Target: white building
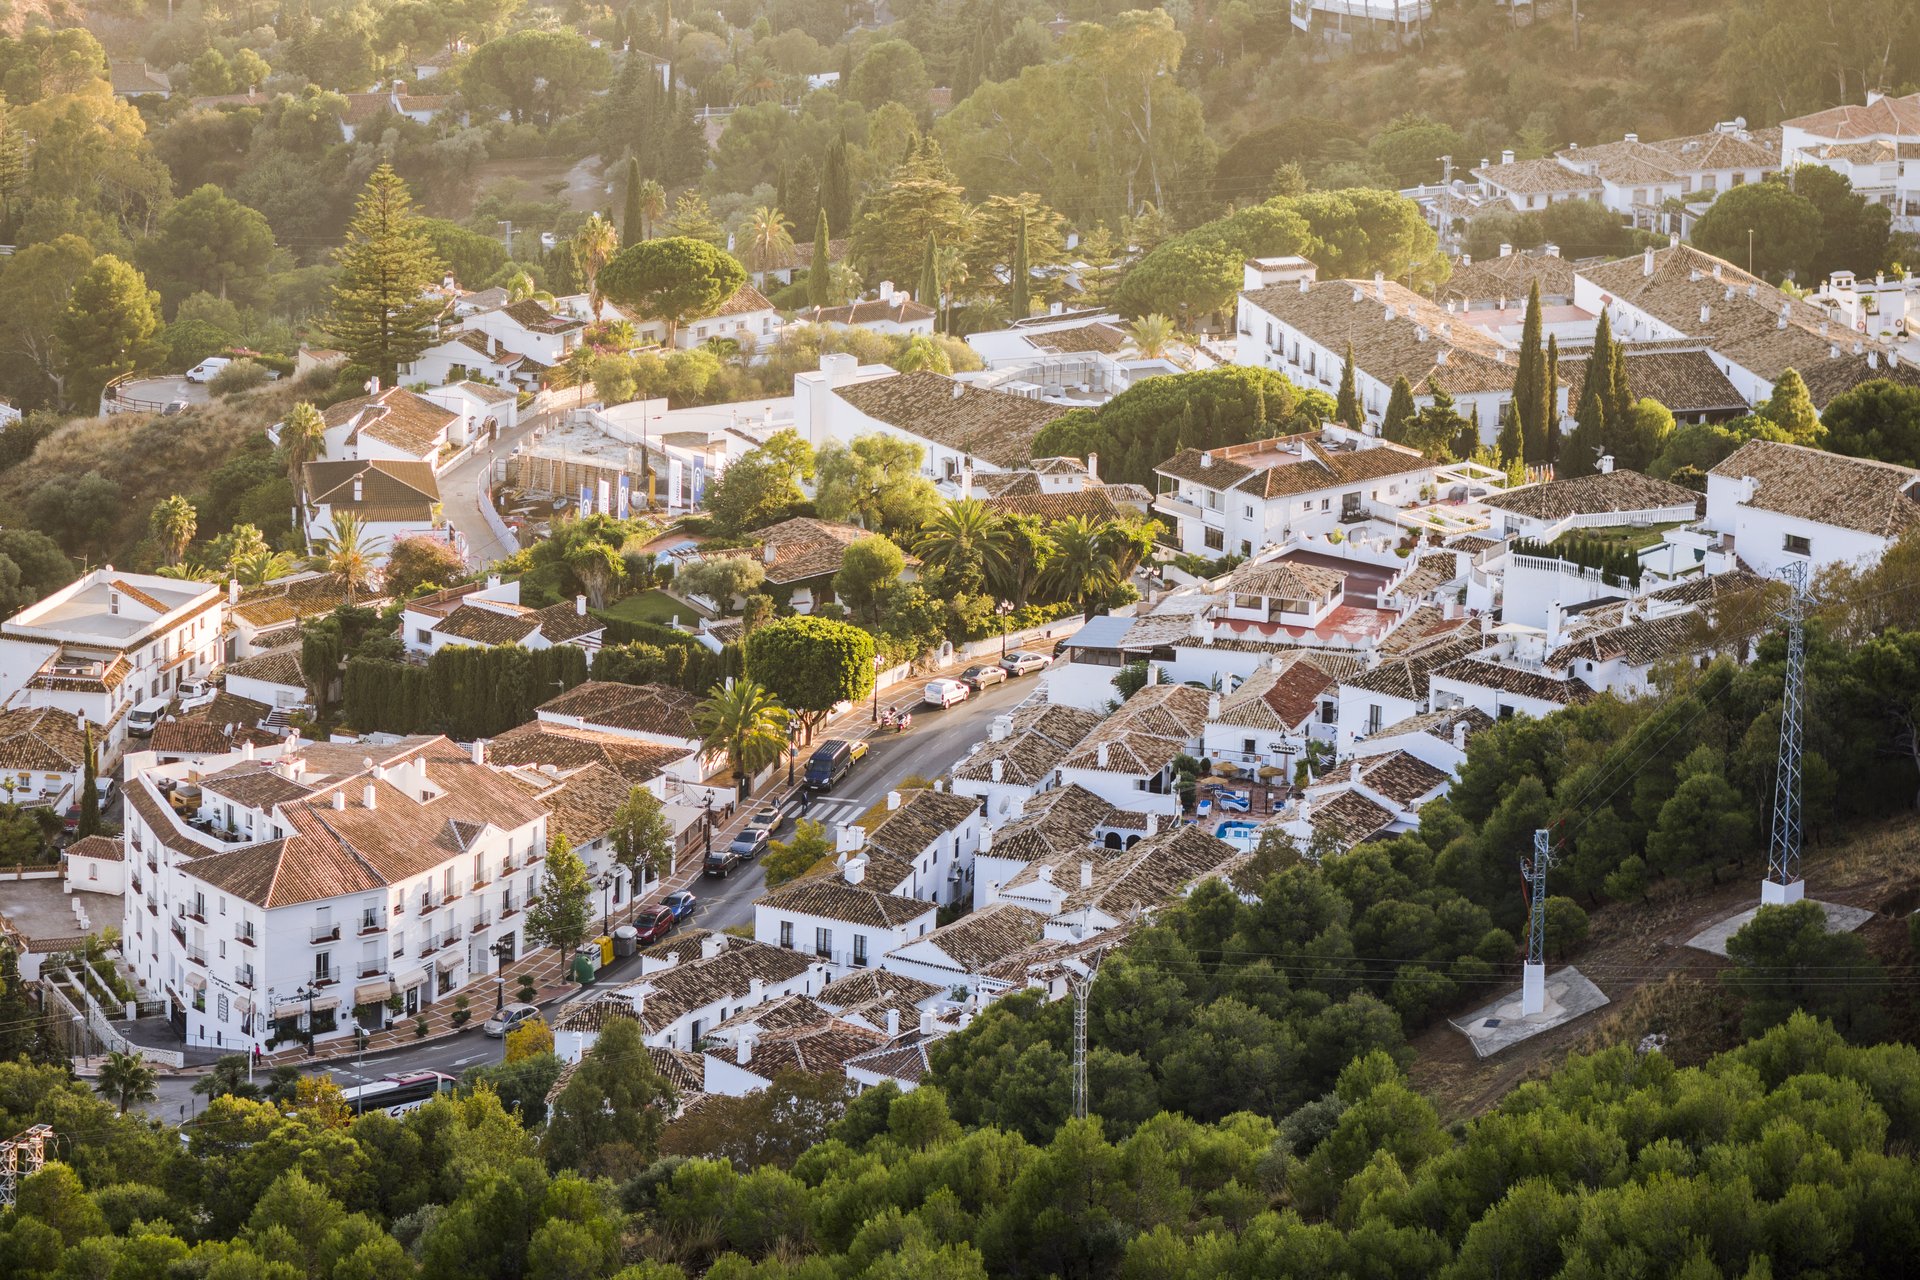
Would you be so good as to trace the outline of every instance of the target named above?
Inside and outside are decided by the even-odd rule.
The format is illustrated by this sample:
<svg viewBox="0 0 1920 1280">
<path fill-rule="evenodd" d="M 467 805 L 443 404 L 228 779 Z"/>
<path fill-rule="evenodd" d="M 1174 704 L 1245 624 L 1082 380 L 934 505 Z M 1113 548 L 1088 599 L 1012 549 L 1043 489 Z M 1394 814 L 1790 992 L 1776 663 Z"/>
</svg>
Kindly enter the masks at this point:
<svg viewBox="0 0 1920 1280">
<path fill-rule="evenodd" d="M 423 461 L 358 460 L 354 461 L 319 461 L 307 463 L 302 476 L 307 497 L 306 534 L 310 544 L 332 539 L 336 533 L 335 515 L 351 514 L 359 520 L 363 546 L 381 561 L 397 539 L 415 536 L 450 538 L 451 529 L 444 529 L 437 480 L 432 465 Z"/>
<path fill-rule="evenodd" d="M 778 341 L 783 328 L 779 312 L 767 298 L 750 283 L 745 283 L 719 305 L 712 314 L 684 321 L 674 330 L 672 345 L 679 349 L 692 349 L 714 339 L 735 341 L 746 353 Z M 635 319 L 634 328 L 643 341 L 664 345 L 667 341 L 667 324 L 661 320 Z"/>
<path fill-rule="evenodd" d="M 1452 634 L 1382 661 L 1367 671 L 1340 679 L 1336 742 L 1336 756 L 1352 755 L 1358 742 L 1408 718 L 1431 710 L 1429 678 L 1433 670 L 1485 648 L 1486 642 L 1476 626 L 1470 630 Z"/>
<path fill-rule="evenodd" d="M 1457 776 L 1466 759 L 1468 744 L 1473 734 L 1492 726 L 1492 718 L 1472 707 L 1460 706 L 1419 714 L 1388 726 L 1352 748 L 1355 758 L 1398 752 L 1411 756 L 1450 775 Z"/>
<path fill-rule="evenodd" d="M 866 857 L 865 882 L 873 888 L 943 906 L 971 901 L 976 857 L 987 825 L 980 802 L 969 794 L 944 790 L 944 783 L 936 780 L 932 787 L 888 792 L 888 815 L 869 833 L 856 826 L 841 829 L 848 845 L 856 835 L 862 840 L 858 851 Z"/>
<path fill-rule="evenodd" d="M 881 956 L 934 930 L 938 907 L 931 901 L 887 892 L 867 883 L 868 858 L 857 854 L 846 859 L 836 873 L 804 877 L 776 889 L 754 903 L 756 942 L 815 957 L 834 977 L 879 964 Z"/>
<path fill-rule="evenodd" d="M 1020 817 L 1034 798 L 1056 784 L 1058 766 L 1103 719 L 1107 703 L 1118 698 L 1110 682 L 1096 712 L 1076 703 L 1049 701 L 1026 705 L 1011 714 L 996 715 L 990 724 L 988 740 L 978 744 L 949 770 L 953 794 L 976 800 L 983 810 L 985 823 L 996 827 Z M 1046 674 L 1058 672 L 1058 664 Z"/>
<path fill-rule="evenodd" d="M 432 387 L 463 381 L 472 374 L 504 386 L 513 382 L 535 388 L 549 366 L 508 348 L 502 340 L 475 327 L 451 331 L 400 369 L 400 376 L 407 381 Z"/>
<path fill-rule="evenodd" d="M 0 623 L 0 694 L 8 708 L 48 708 L 86 719 L 97 727 L 101 770 L 110 771 L 127 739 L 126 712 L 143 701 L 172 694 L 182 680 L 207 678 L 223 661 L 223 590 L 207 583 L 121 572 L 105 565 Z"/>
<path fill-rule="evenodd" d="M 1293 762 L 1304 758 L 1310 741 L 1332 743 L 1336 734 L 1338 714 L 1338 680 L 1309 655 L 1276 656 L 1227 694 L 1211 694 L 1202 744 L 1204 757 L 1218 764 L 1226 762 L 1251 775 L 1265 768 L 1279 769 L 1283 781 L 1291 776 Z"/>
<path fill-rule="evenodd" d="M 614 996 L 632 1004 L 648 1046 L 693 1051 L 715 1027 L 744 1011 L 790 995 L 814 996 L 829 983 L 828 965 L 802 952 L 694 928 L 676 933 L 641 953 L 641 977 Z"/>
<path fill-rule="evenodd" d="M 8 805 L 51 808 L 60 814 L 78 803 L 84 771 L 89 730 L 96 741 L 104 736 L 98 726 L 71 712 L 48 707 L 22 707 L 0 711 L 0 793 Z M 111 772 L 98 779 L 97 787 L 104 792 L 111 779 Z"/>
<path fill-rule="evenodd" d="M 580 319 L 554 313 L 537 301 L 525 300 L 469 315 L 464 321 L 465 330 L 485 335 L 494 347 L 548 367 L 560 364 L 580 343 L 586 324 Z M 516 375 L 523 375 L 526 368 L 516 365 Z M 479 355 L 477 347 L 468 354 Z"/>
<path fill-rule="evenodd" d="M 934 331 L 936 314 L 933 308 L 916 301 L 908 292 L 896 290 L 891 282 L 882 281 L 875 298 L 833 307 L 816 307 L 801 311 L 795 318 L 797 323 L 815 324 L 836 331 L 859 328 L 890 336 L 931 336 Z"/>
<path fill-rule="evenodd" d="M 62 852 L 63 878 L 69 892 L 91 892 L 118 897 L 126 893 L 127 877 L 124 839 L 116 836 L 91 835 L 76 840 Z"/>
<path fill-rule="evenodd" d="M 1198 758 L 1208 707 L 1209 693 L 1182 685 L 1157 684 L 1144 687 L 1079 743 L 1058 767 L 1061 785 L 1077 785 L 1120 809 L 1171 816 L 1181 812 L 1175 773 L 1176 758 L 1182 755 Z"/>
<path fill-rule="evenodd" d="M 407 1015 L 463 993 L 493 994 L 488 975 L 524 950 L 524 910 L 541 885 L 549 811 L 524 788 L 440 738 L 411 738 L 392 743 L 288 744 L 261 753 L 247 746 L 210 772 L 129 761 L 126 820 L 128 884 L 123 932 L 125 953 L 143 988 L 168 1000 L 176 1028 L 189 1044 L 245 1049 L 310 1033 L 317 1039 L 345 1037 L 354 1025 L 385 1026 L 388 1000 L 397 994 Z M 174 805 L 192 777 L 197 798 Z"/>
<path fill-rule="evenodd" d="M 1913 159 L 1913 148 L 1920 144 L 1920 93 L 1895 98 L 1869 89 L 1863 105 L 1842 105 L 1783 122 L 1781 148 L 1784 165 L 1816 164 L 1834 169 L 1850 180 L 1856 192 L 1890 208 L 1893 231 L 1920 231 L 1920 167 Z"/>
<path fill-rule="evenodd" d="M 1836 564 L 1867 564 L 1878 560 L 1888 547 L 1920 519 L 1920 470 L 1781 443 L 1756 440 L 1745 444 L 1709 471 L 1705 526 L 1720 534 L 1735 555 L 1762 575 L 1776 577 L 1788 563 L 1804 563 L 1810 572 Z"/>
<path fill-rule="evenodd" d="M 1318 431 L 1205 450 L 1186 448 L 1156 467 L 1161 490 L 1154 503 L 1154 512 L 1172 526 L 1180 549 L 1199 556 L 1250 555 L 1299 535 L 1325 536 L 1347 522 L 1375 517 L 1391 520 L 1395 512 L 1431 496 L 1435 464 L 1416 451 L 1332 425 Z"/>
</svg>

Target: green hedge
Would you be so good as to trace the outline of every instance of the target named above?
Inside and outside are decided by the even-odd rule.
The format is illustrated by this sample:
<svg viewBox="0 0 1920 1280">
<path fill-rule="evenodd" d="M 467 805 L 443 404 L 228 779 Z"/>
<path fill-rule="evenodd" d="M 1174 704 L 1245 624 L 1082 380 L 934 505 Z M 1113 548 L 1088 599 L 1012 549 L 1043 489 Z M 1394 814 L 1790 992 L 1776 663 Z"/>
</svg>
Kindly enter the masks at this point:
<svg viewBox="0 0 1920 1280">
<path fill-rule="evenodd" d="M 383 660 L 351 659 L 346 666 L 344 717 L 356 730 L 401 733 L 443 732 L 460 740 L 491 737 L 533 719 L 535 707 L 587 679 L 586 653 L 576 646 L 564 645 L 534 652 L 515 646 L 487 648 L 452 647 L 435 654 L 425 666 Z"/>
</svg>

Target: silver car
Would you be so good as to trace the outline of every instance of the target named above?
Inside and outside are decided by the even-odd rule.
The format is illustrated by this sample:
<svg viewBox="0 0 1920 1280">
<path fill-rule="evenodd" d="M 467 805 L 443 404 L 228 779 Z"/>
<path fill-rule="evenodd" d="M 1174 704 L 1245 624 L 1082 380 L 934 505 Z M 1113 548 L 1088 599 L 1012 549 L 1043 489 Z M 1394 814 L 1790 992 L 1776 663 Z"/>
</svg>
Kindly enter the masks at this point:
<svg viewBox="0 0 1920 1280">
<path fill-rule="evenodd" d="M 1018 651 L 1007 654 L 999 664 L 1011 675 L 1019 676 L 1042 670 L 1051 665 L 1052 659 L 1045 655 L 1027 651 Z"/>
<path fill-rule="evenodd" d="M 525 1022 L 540 1017 L 540 1010 L 533 1004 L 516 1002 L 507 1004 L 487 1019 L 482 1028 L 485 1035 L 491 1038 L 503 1038 L 507 1033 Z"/>
</svg>

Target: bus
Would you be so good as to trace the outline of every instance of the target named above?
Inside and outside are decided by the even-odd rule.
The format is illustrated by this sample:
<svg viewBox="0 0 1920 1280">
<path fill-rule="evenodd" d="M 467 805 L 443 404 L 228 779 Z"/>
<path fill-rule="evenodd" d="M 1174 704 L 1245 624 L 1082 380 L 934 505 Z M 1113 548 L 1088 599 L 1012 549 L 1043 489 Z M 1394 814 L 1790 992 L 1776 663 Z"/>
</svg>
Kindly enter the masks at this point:
<svg viewBox="0 0 1920 1280">
<path fill-rule="evenodd" d="M 386 1111 L 389 1115 L 400 1116 L 440 1094 L 451 1094 L 457 1084 L 453 1077 L 435 1071 L 419 1071 L 392 1074 L 367 1084 L 341 1090 L 343 1099 L 354 1114 L 363 1114 L 370 1109 Z"/>
</svg>

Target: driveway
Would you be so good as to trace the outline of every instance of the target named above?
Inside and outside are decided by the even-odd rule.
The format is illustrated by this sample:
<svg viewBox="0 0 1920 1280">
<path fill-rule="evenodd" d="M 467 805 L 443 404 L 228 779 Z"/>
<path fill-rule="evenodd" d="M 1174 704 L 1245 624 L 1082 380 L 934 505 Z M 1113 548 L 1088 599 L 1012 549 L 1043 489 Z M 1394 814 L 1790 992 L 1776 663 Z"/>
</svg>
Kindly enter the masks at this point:
<svg viewBox="0 0 1920 1280">
<path fill-rule="evenodd" d="M 555 420 L 558 415 L 549 413 L 528 418 L 512 431 L 503 432 L 497 441 L 485 450 L 478 450 L 439 475 L 438 480 L 443 510 L 447 519 L 462 536 L 476 569 L 512 555 L 519 547 L 502 539 L 485 513 L 486 491 L 490 471 L 495 460 L 510 455 L 513 445 L 531 437 L 534 430 Z"/>
</svg>

